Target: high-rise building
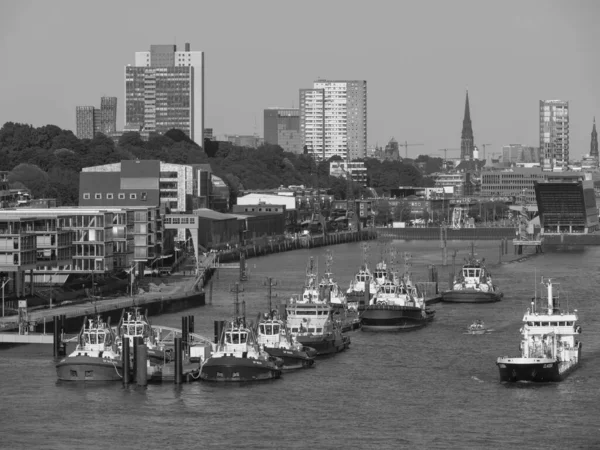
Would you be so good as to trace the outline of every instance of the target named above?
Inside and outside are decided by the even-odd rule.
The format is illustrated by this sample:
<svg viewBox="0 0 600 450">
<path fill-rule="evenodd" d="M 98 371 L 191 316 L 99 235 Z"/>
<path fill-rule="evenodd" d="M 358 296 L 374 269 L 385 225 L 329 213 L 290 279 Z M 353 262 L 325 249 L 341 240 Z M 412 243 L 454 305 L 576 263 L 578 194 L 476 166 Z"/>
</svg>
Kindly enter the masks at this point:
<svg viewBox="0 0 600 450">
<path fill-rule="evenodd" d="M 313 83 L 313 89 L 300 89 L 300 129 L 304 145 L 309 153 L 317 159 L 328 159 L 336 155 L 353 160 L 366 157 L 367 141 L 367 82 L 363 80 L 348 81 L 318 80 Z"/>
<path fill-rule="evenodd" d="M 468 90 L 466 94 L 465 106 L 463 124 L 461 136 L 461 160 L 473 160 L 473 154 L 475 149 L 474 142 L 474 137 L 472 128 L 472 124 L 470 114 L 470 107 L 469 103 Z"/>
<path fill-rule="evenodd" d="M 203 146 L 204 118 L 204 53 L 200 51 L 190 51 L 190 45 L 186 42 L 184 51 L 177 51 L 176 45 L 151 45 L 150 52 L 135 52 L 135 66 L 128 65 L 125 69 L 126 90 L 125 95 L 125 130 L 164 133 L 174 128 L 182 131 L 199 145 Z"/>
<path fill-rule="evenodd" d="M 291 152 L 299 154 L 303 152 L 303 143 L 300 132 L 300 110 L 296 108 L 268 108 L 264 110 L 264 139 L 265 143 L 281 146 L 284 151 Z"/>
<path fill-rule="evenodd" d="M 95 108 L 92 106 L 76 106 L 76 136 L 80 139 L 93 139 L 94 135 L 94 112 Z"/>
<path fill-rule="evenodd" d="M 107 135 L 114 133 L 118 130 L 116 129 L 117 107 L 117 97 L 101 97 L 100 116 L 100 129 L 99 131 Z"/>
<path fill-rule="evenodd" d="M 568 101 L 554 100 L 540 100 L 539 105 L 539 136 L 542 167 L 545 170 L 562 171 L 567 169 L 569 162 L 569 108 Z"/>
</svg>

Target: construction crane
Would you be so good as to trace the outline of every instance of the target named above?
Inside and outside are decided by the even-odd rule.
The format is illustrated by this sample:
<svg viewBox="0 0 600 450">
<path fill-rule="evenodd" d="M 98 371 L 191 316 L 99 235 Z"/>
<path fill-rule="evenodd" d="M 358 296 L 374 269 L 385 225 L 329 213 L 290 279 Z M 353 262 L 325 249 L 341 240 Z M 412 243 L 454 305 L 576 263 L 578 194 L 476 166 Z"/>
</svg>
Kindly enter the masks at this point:
<svg viewBox="0 0 600 450">
<path fill-rule="evenodd" d="M 443 151 L 444 153 L 444 169 L 447 165 L 447 152 L 450 151 L 461 151 L 461 149 L 459 148 L 443 148 L 445 149 L 440 149 L 437 151 Z"/>
<path fill-rule="evenodd" d="M 486 156 L 486 146 L 490 146 L 494 144 L 480 144 L 483 149 L 482 156 L 484 161 L 487 161 Z"/>
<path fill-rule="evenodd" d="M 499 152 L 491 152 L 490 155 L 491 153 L 491 158 L 493 162 L 493 160 L 495 155 L 499 155 L 501 153 Z"/>
<path fill-rule="evenodd" d="M 408 147 L 411 146 L 422 146 L 425 144 L 419 143 L 410 143 L 410 144 L 405 141 L 404 144 L 400 143 L 397 145 L 404 147 L 405 149 L 405 158 L 409 157 L 408 156 Z"/>
</svg>

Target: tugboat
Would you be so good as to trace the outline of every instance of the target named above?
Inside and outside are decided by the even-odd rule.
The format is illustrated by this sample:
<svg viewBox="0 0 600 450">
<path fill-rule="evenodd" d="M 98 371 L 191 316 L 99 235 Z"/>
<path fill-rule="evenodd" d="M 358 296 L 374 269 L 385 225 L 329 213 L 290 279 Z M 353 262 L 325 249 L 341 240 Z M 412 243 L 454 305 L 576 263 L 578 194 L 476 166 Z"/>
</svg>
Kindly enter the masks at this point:
<svg viewBox="0 0 600 450">
<path fill-rule="evenodd" d="M 211 356 L 202 363 L 200 369 L 200 379 L 206 381 L 231 382 L 241 382 L 276 379 L 281 377 L 281 367 L 283 363 L 280 359 L 272 357 L 259 348 L 254 331 L 246 324 L 245 313 L 240 317 L 239 312 L 237 294 L 238 290 L 236 288 L 236 296 L 234 316 L 233 320 L 225 324 L 219 339 Z"/>
<path fill-rule="evenodd" d="M 376 266 L 373 272 L 373 279 L 377 285 L 381 285 L 385 283 L 388 279 L 388 270 L 386 261 L 382 259 Z"/>
<path fill-rule="evenodd" d="M 317 276 L 314 270 L 312 257 L 307 270 L 305 287 L 301 298 L 292 297 L 286 306 L 286 328 L 297 341 L 303 345 L 315 349 L 318 355 L 332 354 L 343 351 L 350 346 L 350 338 L 342 334 L 341 324 L 332 317 L 332 308 L 328 301 L 319 296 L 319 292 L 316 283 Z"/>
<path fill-rule="evenodd" d="M 388 279 L 380 286 L 378 291 L 368 305 L 361 313 L 361 329 L 365 331 L 406 331 L 418 329 L 423 327 L 433 320 L 435 312 L 426 306 L 424 297 L 412 282 L 409 271 L 405 271 L 404 278 L 399 278 L 396 273 L 392 274 L 392 279 Z M 408 256 L 405 255 L 405 264 L 408 268 Z"/>
<path fill-rule="evenodd" d="M 442 301 L 456 303 L 487 303 L 500 301 L 503 295 L 493 283 L 491 274 L 487 269 L 485 265 L 485 259 L 480 260 L 476 258 L 472 250 L 471 255 L 466 259 L 461 271 L 455 278 L 453 284 L 452 289 L 442 292 Z"/>
<path fill-rule="evenodd" d="M 351 280 L 349 287 L 346 293 L 346 298 L 349 309 L 358 310 L 359 305 L 363 305 L 372 299 L 378 289 L 378 285 L 368 267 L 367 260 L 367 254 L 368 246 L 363 244 L 363 264 L 355 275 L 353 280 Z M 367 302 L 365 298 L 366 294 L 369 298 Z M 364 291 L 368 290 L 367 295 Z"/>
<path fill-rule="evenodd" d="M 115 335 L 109 324 L 103 321 L 98 315 L 97 318 L 88 320 L 86 316 L 79 336 L 78 343 L 75 350 L 56 365 L 58 379 L 62 381 L 117 381 L 122 379 L 123 372 L 121 355 L 118 351 L 115 342 Z"/>
<path fill-rule="evenodd" d="M 319 295 L 324 298 L 327 298 L 332 307 L 346 309 L 348 306 L 345 293 L 340 289 L 338 283 L 333 278 L 331 270 L 333 259 L 332 253 L 328 249 L 326 257 L 326 271 L 319 284 Z"/>
<path fill-rule="evenodd" d="M 520 331 L 522 336 L 520 345 L 521 357 L 499 357 L 496 363 L 499 369 L 500 381 L 513 382 L 517 381 L 546 382 L 561 381 L 580 365 L 582 343 L 576 338 L 581 332 L 581 327 L 577 323 L 578 317 L 576 309 L 571 313 L 559 309 L 558 296 L 554 296 L 553 290 L 554 286 L 551 279 L 544 283 L 542 278 L 542 283 L 547 287 L 547 308 L 537 308 L 535 296 L 523 319 L 523 326 Z"/>
<path fill-rule="evenodd" d="M 259 346 L 271 356 L 279 358 L 283 360 L 282 370 L 286 370 L 313 367 L 315 360 L 316 350 L 302 345 L 292 336 L 286 328 L 284 320 L 280 318 L 275 309 L 272 309 L 271 296 L 272 283 L 269 279 L 269 313 L 265 313 L 263 317 L 259 314 L 257 328 L 258 332 L 257 339 Z"/>
<path fill-rule="evenodd" d="M 141 338 L 142 342 L 147 348 L 147 356 L 151 364 L 162 364 L 171 359 L 166 356 L 171 352 L 166 352 L 164 346 L 157 345 L 157 337 L 153 331 L 147 315 L 140 312 L 140 307 L 134 307 L 132 310 L 127 312 L 123 311 L 118 327 L 118 333 L 117 344 L 120 352 L 122 350 L 123 338 L 128 337 L 131 350 L 133 348 L 136 337 Z"/>
</svg>

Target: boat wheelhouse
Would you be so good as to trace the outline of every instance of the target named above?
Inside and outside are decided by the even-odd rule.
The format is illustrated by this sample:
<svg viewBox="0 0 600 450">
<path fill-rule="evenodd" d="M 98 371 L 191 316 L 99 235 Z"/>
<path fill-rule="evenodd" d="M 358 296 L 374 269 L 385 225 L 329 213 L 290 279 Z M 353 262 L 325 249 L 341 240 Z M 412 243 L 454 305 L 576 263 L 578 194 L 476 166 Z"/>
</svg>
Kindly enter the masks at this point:
<svg viewBox="0 0 600 450">
<path fill-rule="evenodd" d="M 492 277 L 485 264 L 485 259 L 479 260 L 472 254 L 465 262 L 460 271 L 454 278 L 451 289 L 442 293 L 442 301 L 446 302 L 463 303 L 486 303 L 500 301 L 503 295 L 493 283 Z"/>
<path fill-rule="evenodd" d="M 147 356 L 151 363 L 161 363 L 168 362 L 166 349 L 158 344 L 158 339 L 152 328 L 147 315 L 141 312 L 139 307 L 135 307 L 131 310 L 123 313 L 118 328 L 117 344 L 120 351 L 122 351 L 123 338 L 128 338 L 131 350 L 136 342 L 142 342 L 147 348 Z"/>
<path fill-rule="evenodd" d="M 271 314 L 265 314 L 265 317 L 259 321 L 257 329 L 258 330 L 257 341 L 260 346 L 271 356 L 283 359 L 283 365 L 282 369 L 293 369 L 313 366 L 316 350 L 305 346 L 300 343 L 290 334 L 285 325 L 284 321 Z"/>
</svg>

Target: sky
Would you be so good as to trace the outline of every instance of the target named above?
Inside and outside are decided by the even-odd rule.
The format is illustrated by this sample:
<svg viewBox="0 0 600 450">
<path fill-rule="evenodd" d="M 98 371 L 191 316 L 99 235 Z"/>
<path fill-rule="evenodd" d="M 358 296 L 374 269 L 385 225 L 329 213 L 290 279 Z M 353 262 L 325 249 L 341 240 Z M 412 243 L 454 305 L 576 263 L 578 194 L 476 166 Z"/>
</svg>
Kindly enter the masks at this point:
<svg viewBox="0 0 600 450">
<path fill-rule="evenodd" d="M 557 99 L 570 101 L 570 158 L 577 159 L 589 152 L 593 117 L 600 114 L 600 93 L 597 88 L 600 60 L 597 56 L 600 45 L 600 2 L 594 0 L 566 1 L 546 0 L 426 0 L 402 1 L 302 0 L 158 1 L 4 0 L 0 1 L 0 125 L 10 121 L 40 126 L 51 124 L 75 131 L 75 108 L 79 105 L 99 105 L 101 96 L 118 96 L 117 128 L 123 128 L 124 66 L 134 63 L 135 51 L 149 51 L 151 44 L 191 44 L 191 51 L 205 51 L 205 121 L 218 137 L 227 134 L 263 134 L 263 109 L 270 107 L 298 107 L 299 89 L 310 87 L 317 78 L 368 80 L 368 144 L 384 146 L 390 139 L 421 145 L 408 147 L 408 157 L 424 154 L 443 157 L 443 148 L 459 149 L 466 89 L 469 93 L 475 145 L 485 144 L 488 158 L 509 143 L 538 146 L 539 99 Z"/>
</svg>

